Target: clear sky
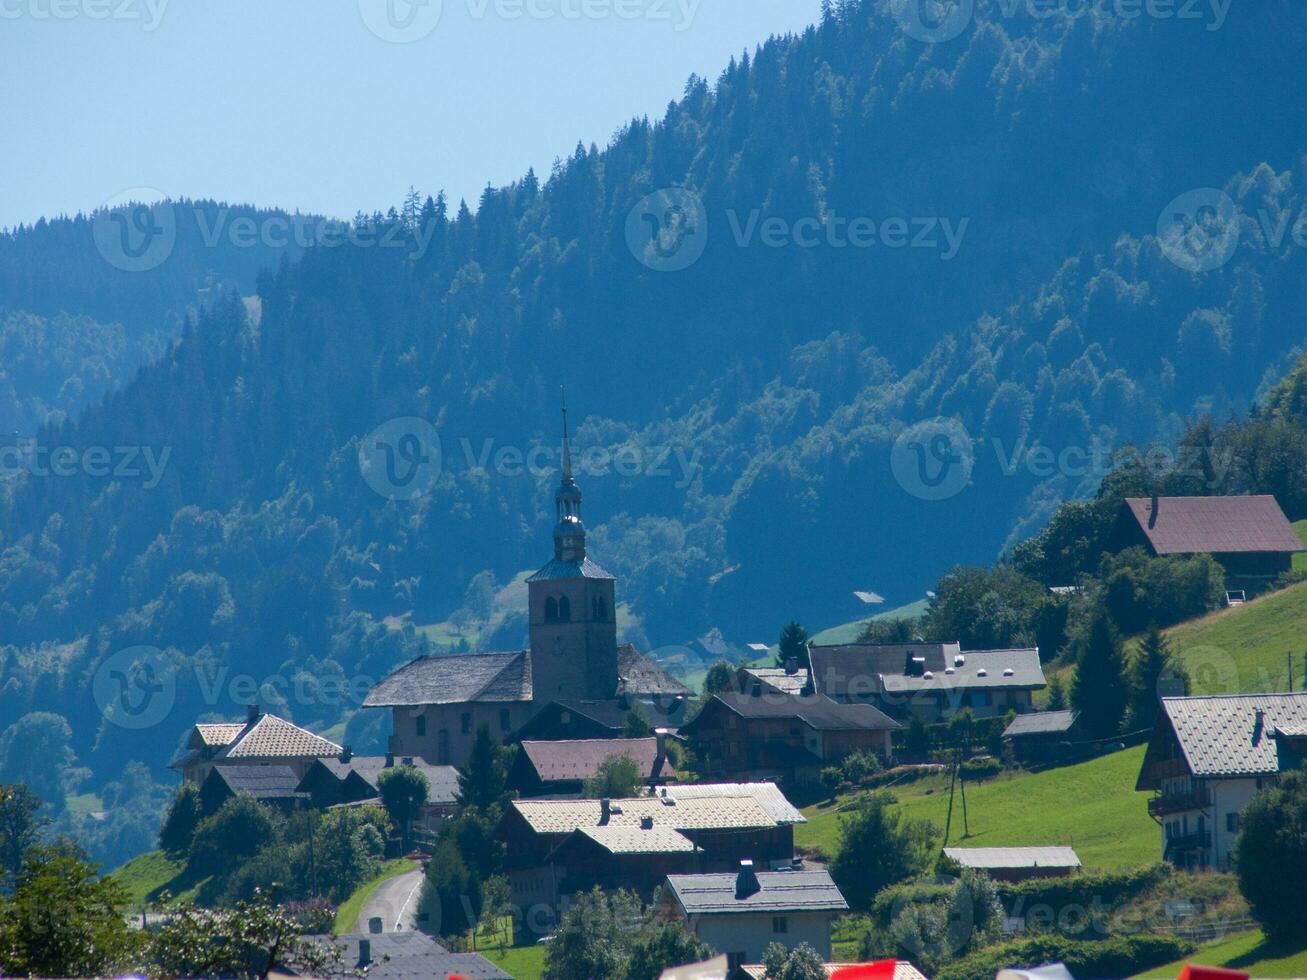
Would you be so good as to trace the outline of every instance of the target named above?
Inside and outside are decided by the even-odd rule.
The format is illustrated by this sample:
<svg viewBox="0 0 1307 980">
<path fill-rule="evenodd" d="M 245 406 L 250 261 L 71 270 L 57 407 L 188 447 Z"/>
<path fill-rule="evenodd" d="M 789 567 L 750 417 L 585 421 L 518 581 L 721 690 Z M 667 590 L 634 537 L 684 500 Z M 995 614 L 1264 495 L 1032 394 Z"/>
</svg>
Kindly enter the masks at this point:
<svg viewBox="0 0 1307 980">
<path fill-rule="evenodd" d="M 632 115 L 659 117 L 693 71 L 714 79 L 730 57 L 776 33 L 800 30 L 819 16 L 818 0 L 106 0 L 104 0 L 0 0 L 0 227 L 95 207 L 133 188 L 154 188 L 168 196 L 206 197 L 341 216 L 397 205 L 411 184 L 425 194 L 444 188 L 454 201 L 464 195 L 474 207 L 482 187 L 518 178 L 532 165 L 544 179 L 555 157 L 572 152 L 578 139 L 602 145 Z"/>
</svg>

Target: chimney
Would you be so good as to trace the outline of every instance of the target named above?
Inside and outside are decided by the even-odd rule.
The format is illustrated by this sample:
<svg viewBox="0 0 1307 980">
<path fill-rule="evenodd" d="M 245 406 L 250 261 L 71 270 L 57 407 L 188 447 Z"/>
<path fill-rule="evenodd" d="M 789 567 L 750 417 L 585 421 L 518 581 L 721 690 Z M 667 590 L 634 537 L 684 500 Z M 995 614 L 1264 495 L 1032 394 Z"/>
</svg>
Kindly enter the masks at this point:
<svg viewBox="0 0 1307 980">
<path fill-rule="evenodd" d="M 257 721 L 260 716 L 260 710 L 258 704 L 251 703 L 247 705 L 247 724 Z"/>
<path fill-rule="evenodd" d="M 1160 504 L 1160 496 L 1156 493 L 1152 493 L 1150 511 L 1148 526 L 1150 530 L 1155 527 L 1157 521 Z"/>
<path fill-rule="evenodd" d="M 339 761 L 343 763 L 349 763 L 352 759 L 352 747 L 348 745 L 344 745 L 339 756 Z"/>
<path fill-rule="evenodd" d="M 609 822 L 611 814 L 611 801 L 608 797 L 600 800 L 601 806 L 601 815 L 599 823 L 600 826 L 606 826 Z"/>
<path fill-rule="evenodd" d="M 641 823 L 640 825 L 642 830 L 652 830 L 654 826 L 654 821 L 652 816 L 646 816 L 641 818 Z"/>
<path fill-rule="evenodd" d="M 1255 721 L 1252 736 L 1252 741 L 1253 745 L 1259 744 L 1265 727 L 1265 711 L 1262 709 L 1257 709 L 1255 713 Z"/>
<path fill-rule="evenodd" d="M 742 900 L 760 891 L 761 887 L 754 869 L 752 860 L 745 859 L 740 862 L 740 867 L 736 881 L 736 898 Z"/>
<path fill-rule="evenodd" d="M 393 752 L 387 752 L 385 755 L 385 768 L 389 769 L 394 767 L 395 758 Z"/>
<path fill-rule="evenodd" d="M 368 966 L 371 962 L 371 944 L 370 939 L 364 938 L 359 940 L 359 954 L 358 965 L 360 968 Z"/>
</svg>

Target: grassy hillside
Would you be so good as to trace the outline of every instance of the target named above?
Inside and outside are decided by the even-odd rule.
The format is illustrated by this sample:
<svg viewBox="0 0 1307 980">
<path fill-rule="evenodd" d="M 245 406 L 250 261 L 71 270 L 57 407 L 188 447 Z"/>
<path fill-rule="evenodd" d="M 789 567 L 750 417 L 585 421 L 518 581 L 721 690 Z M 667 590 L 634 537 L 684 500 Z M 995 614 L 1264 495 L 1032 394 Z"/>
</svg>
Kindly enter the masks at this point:
<svg viewBox="0 0 1307 980">
<path fill-rule="evenodd" d="M 516 980 L 540 980 L 543 974 L 545 953 L 546 949 L 544 945 L 534 945 L 507 949 L 502 952 L 484 949 L 480 953 L 498 968 L 509 974 Z"/>
<path fill-rule="evenodd" d="M 135 909 L 151 901 L 166 886 L 175 893 L 180 890 L 175 886 L 185 866 L 185 861 L 172 861 L 162 851 L 156 850 L 139 855 L 113 871 L 110 876 L 122 885 L 127 891 L 131 905 Z"/>
<path fill-rule="evenodd" d="M 1185 962 L 1224 967 L 1244 971 L 1258 978 L 1290 978 L 1307 976 L 1307 948 L 1296 949 L 1277 947 L 1267 943 L 1261 932 L 1255 930 L 1237 934 L 1219 942 L 1202 947 L 1191 957 L 1186 960 L 1159 967 L 1140 976 L 1147 977 L 1170 978 L 1177 977 Z"/>
<path fill-rule="evenodd" d="M 1146 811 L 1146 795 L 1133 790 L 1145 749 L 1141 746 L 1072 766 L 1042 772 L 1004 775 L 984 783 L 968 783 L 967 798 L 971 837 L 963 842 L 960 797 L 956 800 L 950 844 L 962 846 L 997 846 L 1074 845 L 1086 868 L 1115 869 L 1140 866 L 1160 860 L 1159 830 Z M 941 776 L 893 790 L 904 817 L 930 820 L 943 830 L 948 804 L 947 781 Z M 796 846 L 828 856 L 838 848 L 838 807 L 850 801 L 844 797 L 832 808 L 822 804 L 804 809 L 809 823 L 796 828 Z"/>
</svg>

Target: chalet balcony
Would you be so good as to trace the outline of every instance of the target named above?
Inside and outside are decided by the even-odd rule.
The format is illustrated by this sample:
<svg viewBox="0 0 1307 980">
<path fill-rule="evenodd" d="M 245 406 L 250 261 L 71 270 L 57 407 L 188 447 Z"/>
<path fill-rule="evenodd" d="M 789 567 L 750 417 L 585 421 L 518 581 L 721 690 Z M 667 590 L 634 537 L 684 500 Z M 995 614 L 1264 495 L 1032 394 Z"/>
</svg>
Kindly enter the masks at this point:
<svg viewBox="0 0 1307 980">
<path fill-rule="evenodd" d="M 1211 844 L 1211 831 L 1204 830 L 1200 832 L 1193 832 L 1168 838 L 1166 842 L 1166 854 L 1168 858 L 1188 852 L 1210 848 Z"/>
<path fill-rule="evenodd" d="M 1213 804 L 1210 791 L 1206 786 L 1199 786 L 1188 792 L 1158 795 L 1149 800 L 1147 806 L 1150 817 L 1160 818 L 1171 814 L 1207 808 Z"/>
</svg>

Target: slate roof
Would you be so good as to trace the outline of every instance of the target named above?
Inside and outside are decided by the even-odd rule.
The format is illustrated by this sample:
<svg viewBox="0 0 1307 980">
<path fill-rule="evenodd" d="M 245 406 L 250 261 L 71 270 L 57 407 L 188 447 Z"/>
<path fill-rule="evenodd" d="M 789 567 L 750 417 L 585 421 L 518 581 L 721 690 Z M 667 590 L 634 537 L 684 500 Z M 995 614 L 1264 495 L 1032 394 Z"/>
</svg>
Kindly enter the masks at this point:
<svg viewBox="0 0 1307 980">
<path fill-rule="evenodd" d="M 748 796 L 756 800 L 777 823 L 782 825 L 806 823 L 806 817 L 790 803 L 775 783 L 765 782 L 746 783 L 724 783 L 681 785 L 668 787 L 660 792 L 679 800 L 706 798 L 719 798 L 725 796 Z"/>
<path fill-rule="evenodd" d="M 435 804 L 455 803 L 459 792 L 457 767 L 432 765 L 419 757 L 394 758 L 394 765 L 410 765 L 422 772 L 427 778 L 429 787 L 428 802 Z M 371 786 L 377 788 L 379 775 L 387 768 L 385 756 L 354 756 L 348 761 L 342 761 L 339 757 L 323 758 L 318 761 L 338 779 L 345 779 L 351 771 L 355 772 Z"/>
<path fill-rule="evenodd" d="M 899 724 L 876 708 L 867 704 L 843 704 L 820 695 L 804 697 L 777 694 L 755 697 L 748 695 L 726 692 L 715 695 L 713 699 L 740 716 L 749 719 L 797 718 L 816 731 L 892 730 L 899 728 Z M 702 711 L 695 721 L 683 727 L 682 731 L 691 731 L 700 717 L 704 717 Z"/>
<path fill-rule="evenodd" d="M 338 756 L 342 751 L 342 747 L 292 723 L 273 715 L 260 714 L 257 719 L 244 725 L 240 734 L 216 755 L 215 760 L 245 758 L 308 758 L 330 756 Z"/>
<path fill-rule="evenodd" d="M 628 755 L 636 764 L 642 779 L 663 778 L 671 774 L 665 758 L 655 767 L 658 757 L 658 745 L 656 737 L 638 739 L 616 739 L 561 741 L 524 741 L 520 743 L 523 753 L 540 780 L 545 782 L 578 781 L 594 776 L 604 760 L 615 755 Z"/>
<path fill-rule="evenodd" d="M 610 853 L 631 855 L 640 854 L 686 853 L 695 851 L 695 845 L 684 835 L 669 827 L 656 825 L 648 830 L 637 826 L 610 826 L 578 828 L 574 833 L 585 836 Z"/>
<path fill-rule="evenodd" d="M 298 792 L 300 779 L 292 767 L 275 765 L 215 765 L 206 779 L 216 779 L 224 782 L 234 794 L 259 799 L 307 798 L 307 793 Z"/>
<path fill-rule="evenodd" d="M 1037 649 L 987 650 L 962 651 L 957 643 L 946 644 L 846 645 L 809 648 L 815 685 L 817 692 L 839 700 L 888 693 L 898 694 L 933 691 L 988 689 L 1041 689 L 1046 683 Z M 924 676 L 911 676 L 904 673 L 908 653 L 924 660 Z"/>
<path fill-rule="evenodd" d="M 1125 505 L 1157 554 L 1232 553 L 1294 553 L 1303 551 L 1304 547 L 1274 497 L 1261 496 L 1195 497 L 1160 497 L 1154 514 L 1152 498 L 1126 498 Z"/>
<path fill-rule="evenodd" d="M 528 650 L 511 652 L 486 653 L 463 656 L 419 658 L 386 677 L 371 690 L 364 702 L 364 707 L 376 707 L 479 702 L 528 702 L 532 700 L 531 665 Z"/>
<path fill-rule="evenodd" d="M 892 980 L 927 980 L 926 976 L 908 961 L 897 961 Z M 739 968 L 749 980 L 766 980 L 766 967 L 760 963 L 752 965 L 743 965 Z M 828 963 L 822 965 L 829 977 L 837 971 L 856 965 L 849 963 Z"/>
<path fill-rule="evenodd" d="M 1012 720 L 1002 733 L 1003 738 L 1065 733 L 1070 730 L 1078 716 L 1077 712 L 1069 710 L 1037 712 L 1019 715 Z"/>
<path fill-rule="evenodd" d="M 782 693 L 799 695 L 807 686 L 809 673 L 807 669 L 801 669 L 792 675 L 782 668 L 742 668 L 743 674 L 760 682 L 765 688 L 769 687 Z"/>
<path fill-rule="evenodd" d="M 1307 691 L 1294 693 L 1172 698 L 1162 700 L 1163 713 L 1170 723 L 1192 775 L 1199 777 L 1230 777 L 1272 774 L 1280 771 L 1274 732 L 1281 727 L 1293 729 L 1307 724 Z M 1257 710 L 1264 712 L 1261 731 L 1257 729 Z"/>
<path fill-rule="evenodd" d="M 759 890 L 743 898 L 736 898 L 736 874 L 668 875 L 667 882 L 672 895 L 687 915 L 735 913 L 770 913 L 816 911 L 848 911 L 847 903 L 827 871 L 807 871 L 756 872 Z"/>
<path fill-rule="evenodd" d="M 655 695 L 688 696 L 693 692 L 629 643 L 618 647 L 618 669 L 619 679 L 617 695 Z"/>
<path fill-rule="evenodd" d="M 423 933 L 416 931 L 404 931 L 375 934 L 348 934 L 335 937 L 313 937 L 323 944 L 335 944 L 343 948 L 339 969 L 331 978 L 354 978 L 360 975 L 360 940 L 367 940 L 371 948 L 370 963 L 366 967 L 366 976 L 394 980 L 429 980 L 451 976 L 460 976 L 472 980 L 511 980 L 511 976 L 477 953 L 452 953 Z"/>
<path fill-rule="evenodd" d="M 1081 868 L 1081 862 L 1073 848 L 1064 846 L 1036 847 L 944 847 L 944 854 L 964 867 L 985 870 L 1043 868 Z"/>
<path fill-rule="evenodd" d="M 686 830 L 772 828 L 778 823 L 757 800 L 750 796 L 713 797 L 679 800 L 669 797 L 642 797 L 610 801 L 611 811 L 607 826 L 640 827 L 643 818 L 652 817 L 655 827 Z M 584 827 L 599 827 L 602 816 L 601 800 L 513 800 L 510 804 L 535 832 L 545 834 L 565 834 Z"/>
<path fill-rule="evenodd" d="M 528 582 L 583 578 L 592 579 L 613 580 L 614 576 L 587 557 L 580 561 L 571 561 L 554 558 L 528 579 Z"/>
</svg>

